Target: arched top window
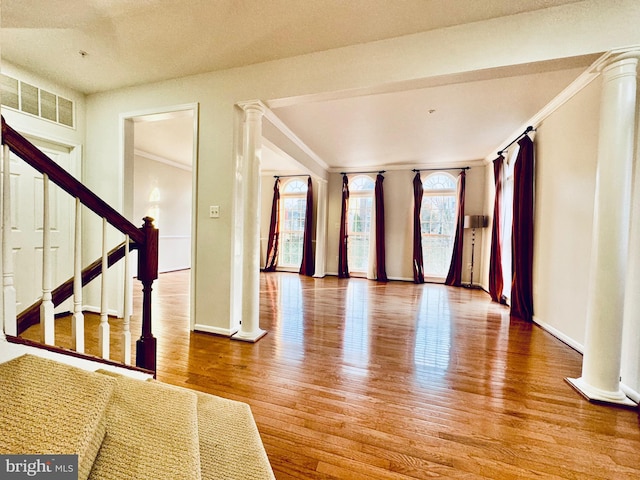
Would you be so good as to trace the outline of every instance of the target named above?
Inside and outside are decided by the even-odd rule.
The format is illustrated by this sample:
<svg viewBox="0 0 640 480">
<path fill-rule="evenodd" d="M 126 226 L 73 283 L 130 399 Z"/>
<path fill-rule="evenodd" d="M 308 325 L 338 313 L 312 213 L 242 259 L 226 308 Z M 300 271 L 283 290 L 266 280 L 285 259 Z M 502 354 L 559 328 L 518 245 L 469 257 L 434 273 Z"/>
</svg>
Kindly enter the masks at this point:
<svg viewBox="0 0 640 480">
<path fill-rule="evenodd" d="M 449 191 L 456 191 L 456 182 L 455 178 L 451 175 L 447 173 L 442 172 L 438 172 L 429 175 L 423 182 L 423 188 L 425 192 L 431 190 L 436 190 L 440 192 Z"/>
<path fill-rule="evenodd" d="M 424 193 L 421 208 L 421 223 L 424 276 L 436 279 L 442 279 L 446 276 L 450 262 L 455 230 L 456 195 L 457 183 L 455 177 L 445 172 L 435 172 L 423 179 L 423 189 Z"/>
<path fill-rule="evenodd" d="M 367 176 L 359 175 L 350 180 L 349 185 L 349 192 L 368 192 L 373 191 L 375 187 L 375 183 L 372 179 Z"/>
<path fill-rule="evenodd" d="M 287 182 L 284 186 L 282 193 L 285 194 L 299 194 L 306 193 L 308 188 L 307 183 L 299 179 L 292 179 Z"/>
<path fill-rule="evenodd" d="M 305 220 L 306 214 L 306 196 L 308 188 L 306 179 L 292 178 L 286 181 L 281 190 L 280 217 L 279 257 L 278 266 L 284 269 L 295 269 L 299 268 L 302 258 Z"/>
</svg>

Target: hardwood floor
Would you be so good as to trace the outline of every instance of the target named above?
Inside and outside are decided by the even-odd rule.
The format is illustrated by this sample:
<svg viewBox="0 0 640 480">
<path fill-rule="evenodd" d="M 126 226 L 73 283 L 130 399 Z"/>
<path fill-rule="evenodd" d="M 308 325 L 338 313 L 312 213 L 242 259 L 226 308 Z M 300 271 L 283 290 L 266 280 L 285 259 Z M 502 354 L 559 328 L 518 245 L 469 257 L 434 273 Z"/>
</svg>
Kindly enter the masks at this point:
<svg viewBox="0 0 640 480">
<path fill-rule="evenodd" d="M 162 275 L 154 291 L 154 333 L 158 338 L 158 379 L 250 404 L 277 479 L 424 479 L 428 478 L 483 479 L 640 479 L 640 432 L 637 411 L 592 404 L 583 399 L 563 379 L 580 375 L 581 355 L 536 326 L 509 318 L 507 309 L 492 302 L 486 294 L 478 290 L 396 282 L 383 284 L 361 279 L 313 279 L 285 273 L 261 274 L 261 327 L 269 333 L 254 345 L 208 334 L 188 331 L 188 271 Z M 133 324 L 134 337 L 139 334 L 139 325 Z"/>
</svg>

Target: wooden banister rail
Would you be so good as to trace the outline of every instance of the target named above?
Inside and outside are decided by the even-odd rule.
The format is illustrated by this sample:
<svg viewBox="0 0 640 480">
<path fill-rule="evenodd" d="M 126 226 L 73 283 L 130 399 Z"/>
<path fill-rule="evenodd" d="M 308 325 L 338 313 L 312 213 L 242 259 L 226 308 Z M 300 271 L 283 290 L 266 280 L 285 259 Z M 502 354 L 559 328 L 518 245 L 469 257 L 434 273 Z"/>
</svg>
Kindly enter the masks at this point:
<svg viewBox="0 0 640 480">
<path fill-rule="evenodd" d="M 36 170 L 49 176 L 49 180 L 61 188 L 71 196 L 79 199 L 81 203 L 102 218 L 106 218 L 109 223 L 121 232 L 129 235 L 132 241 L 143 245 L 145 240 L 142 231 L 65 170 L 54 162 L 46 155 L 6 123 L 2 117 L 2 143 L 8 145 L 11 151 Z"/>
<path fill-rule="evenodd" d="M 153 219 L 145 217 L 143 226 L 139 229 L 113 208 L 7 124 L 2 116 L 1 121 L 2 144 L 7 145 L 12 152 L 71 196 L 78 199 L 82 204 L 129 238 L 131 242 L 129 248 L 138 249 L 138 278 L 143 286 L 142 334 L 137 343 L 136 365 L 141 368 L 155 372 L 156 362 L 156 340 L 153 336 L 151 325 L 151 300 L 152 282 L 158 278 L 158 231 L 153 225 Z M 54 304 L 58 304 L 70 297 L 73 290 L 73 278 L 54 288 L 51 295 Z M 102 258 L 84 269 L 81 276 L 83 286 L 101 274 Z M 125 245 L 120 245 L 108 253 L 108 266 L 111 266 L 124 257 Z M 19 322 L 25 325 L 32 321 L 32 317 L 39 308 L 39 303 L 31 306 L 18 316 Z"/>
</svg>

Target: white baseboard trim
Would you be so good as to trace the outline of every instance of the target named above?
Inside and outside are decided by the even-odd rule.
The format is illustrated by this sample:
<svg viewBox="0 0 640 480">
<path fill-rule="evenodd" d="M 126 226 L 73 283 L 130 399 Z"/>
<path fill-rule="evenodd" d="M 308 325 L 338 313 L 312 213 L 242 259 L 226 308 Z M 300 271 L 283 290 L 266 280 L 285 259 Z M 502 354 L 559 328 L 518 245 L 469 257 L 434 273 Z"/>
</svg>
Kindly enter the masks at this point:
<svg viewBox="0 0 640 480">
<path fill-rule="evenodd" d="M 584 353 L 584 346 L 578 342 L 577 342 L 552 326 L 542 321 L 534 315 L 533 322 L 552 335 L 578 352 L 582 354 Z"/>
<path fill-rule="evenodd" d="M 99 315 L 101 314 L 101 310 L 100 307 L 89 305 L 85 305 L 82 307 L 82 311 L 87 311 L 85 312 L 93 313 Z M 108 309 L 108 310 L 107 314 L 112 317 L 121 318 L 122 316 L 123 315 L 116 310 L 114 309 Z"/>
<path fill-rule="evenodd" d="M 620 383 L 620 387 L 623 392 L 626 396 L 632 400 L 637 404 L 640 404 L 640 393 L 634 390 L 623 383 Z"/>
<path fill-rule="evenodd" d="M 233 335 L 238 332 L 238 329 L 233 329 L 216 327 L 208 325 L 198 324 L 196 323 L 194 326 L 194 331 L 198 331 L 208 333 L 229 337 Z"/>
<path fill-rule="evenodd" d="M 414 279 L 411 277 L 412 278 L 406 277 L 388 277 L 388 280 L 393 281 L 401 281 L 414 283 Z"/>
<path fill-rule="evenodd" d="M 532 321 L 549 333 L 581 354 L 584 354 L 584 346 L 572 339 L 555 328 L 544 322 L 540 321 L 540 319 L 534 316 Z M 623 383 L 620 383 L 620 389 L 626 396 L 637 404 L 640 404 L 640 392 L 638 392 Z"/>
</svg>

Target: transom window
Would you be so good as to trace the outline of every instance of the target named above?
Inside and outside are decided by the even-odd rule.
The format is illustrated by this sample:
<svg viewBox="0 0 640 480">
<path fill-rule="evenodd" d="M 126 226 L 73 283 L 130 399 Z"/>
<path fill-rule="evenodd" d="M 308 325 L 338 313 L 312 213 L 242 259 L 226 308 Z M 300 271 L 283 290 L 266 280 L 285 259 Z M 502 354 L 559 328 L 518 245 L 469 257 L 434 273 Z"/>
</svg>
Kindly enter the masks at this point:
<svg viewBox="0 0 640 480">
<path fill-rule="evenodd" d="M 366 273 L 368 268 L 369 248 L 369 243 L 372 217 L 373 197 L 375 185 L 374 181 L 366 176 L 355 176 L 349 183 L 348 235 L 348 263 L 350 272 L 355 273 Z"/>
<path fill-rule="evenodd" d="M 439 172 L 429 175 L 423 182 L 423 196 L 421 208 L 421 225 L 424 275 L 435 278 L 444 278 L 447 274 L 451 258 L 455 232 L 456 196 L 456 181 L 454 177 L 444 172 Z"/>
<path fill-rule="evenodd" d="M 307 182 L 297 179 L 293 179 L 286 182 L 281 191 L 280 230 L 280 243 L 278 265 L 282 267 L 299 268 L 302 261 L 306 208 Z"/>
</svg>

